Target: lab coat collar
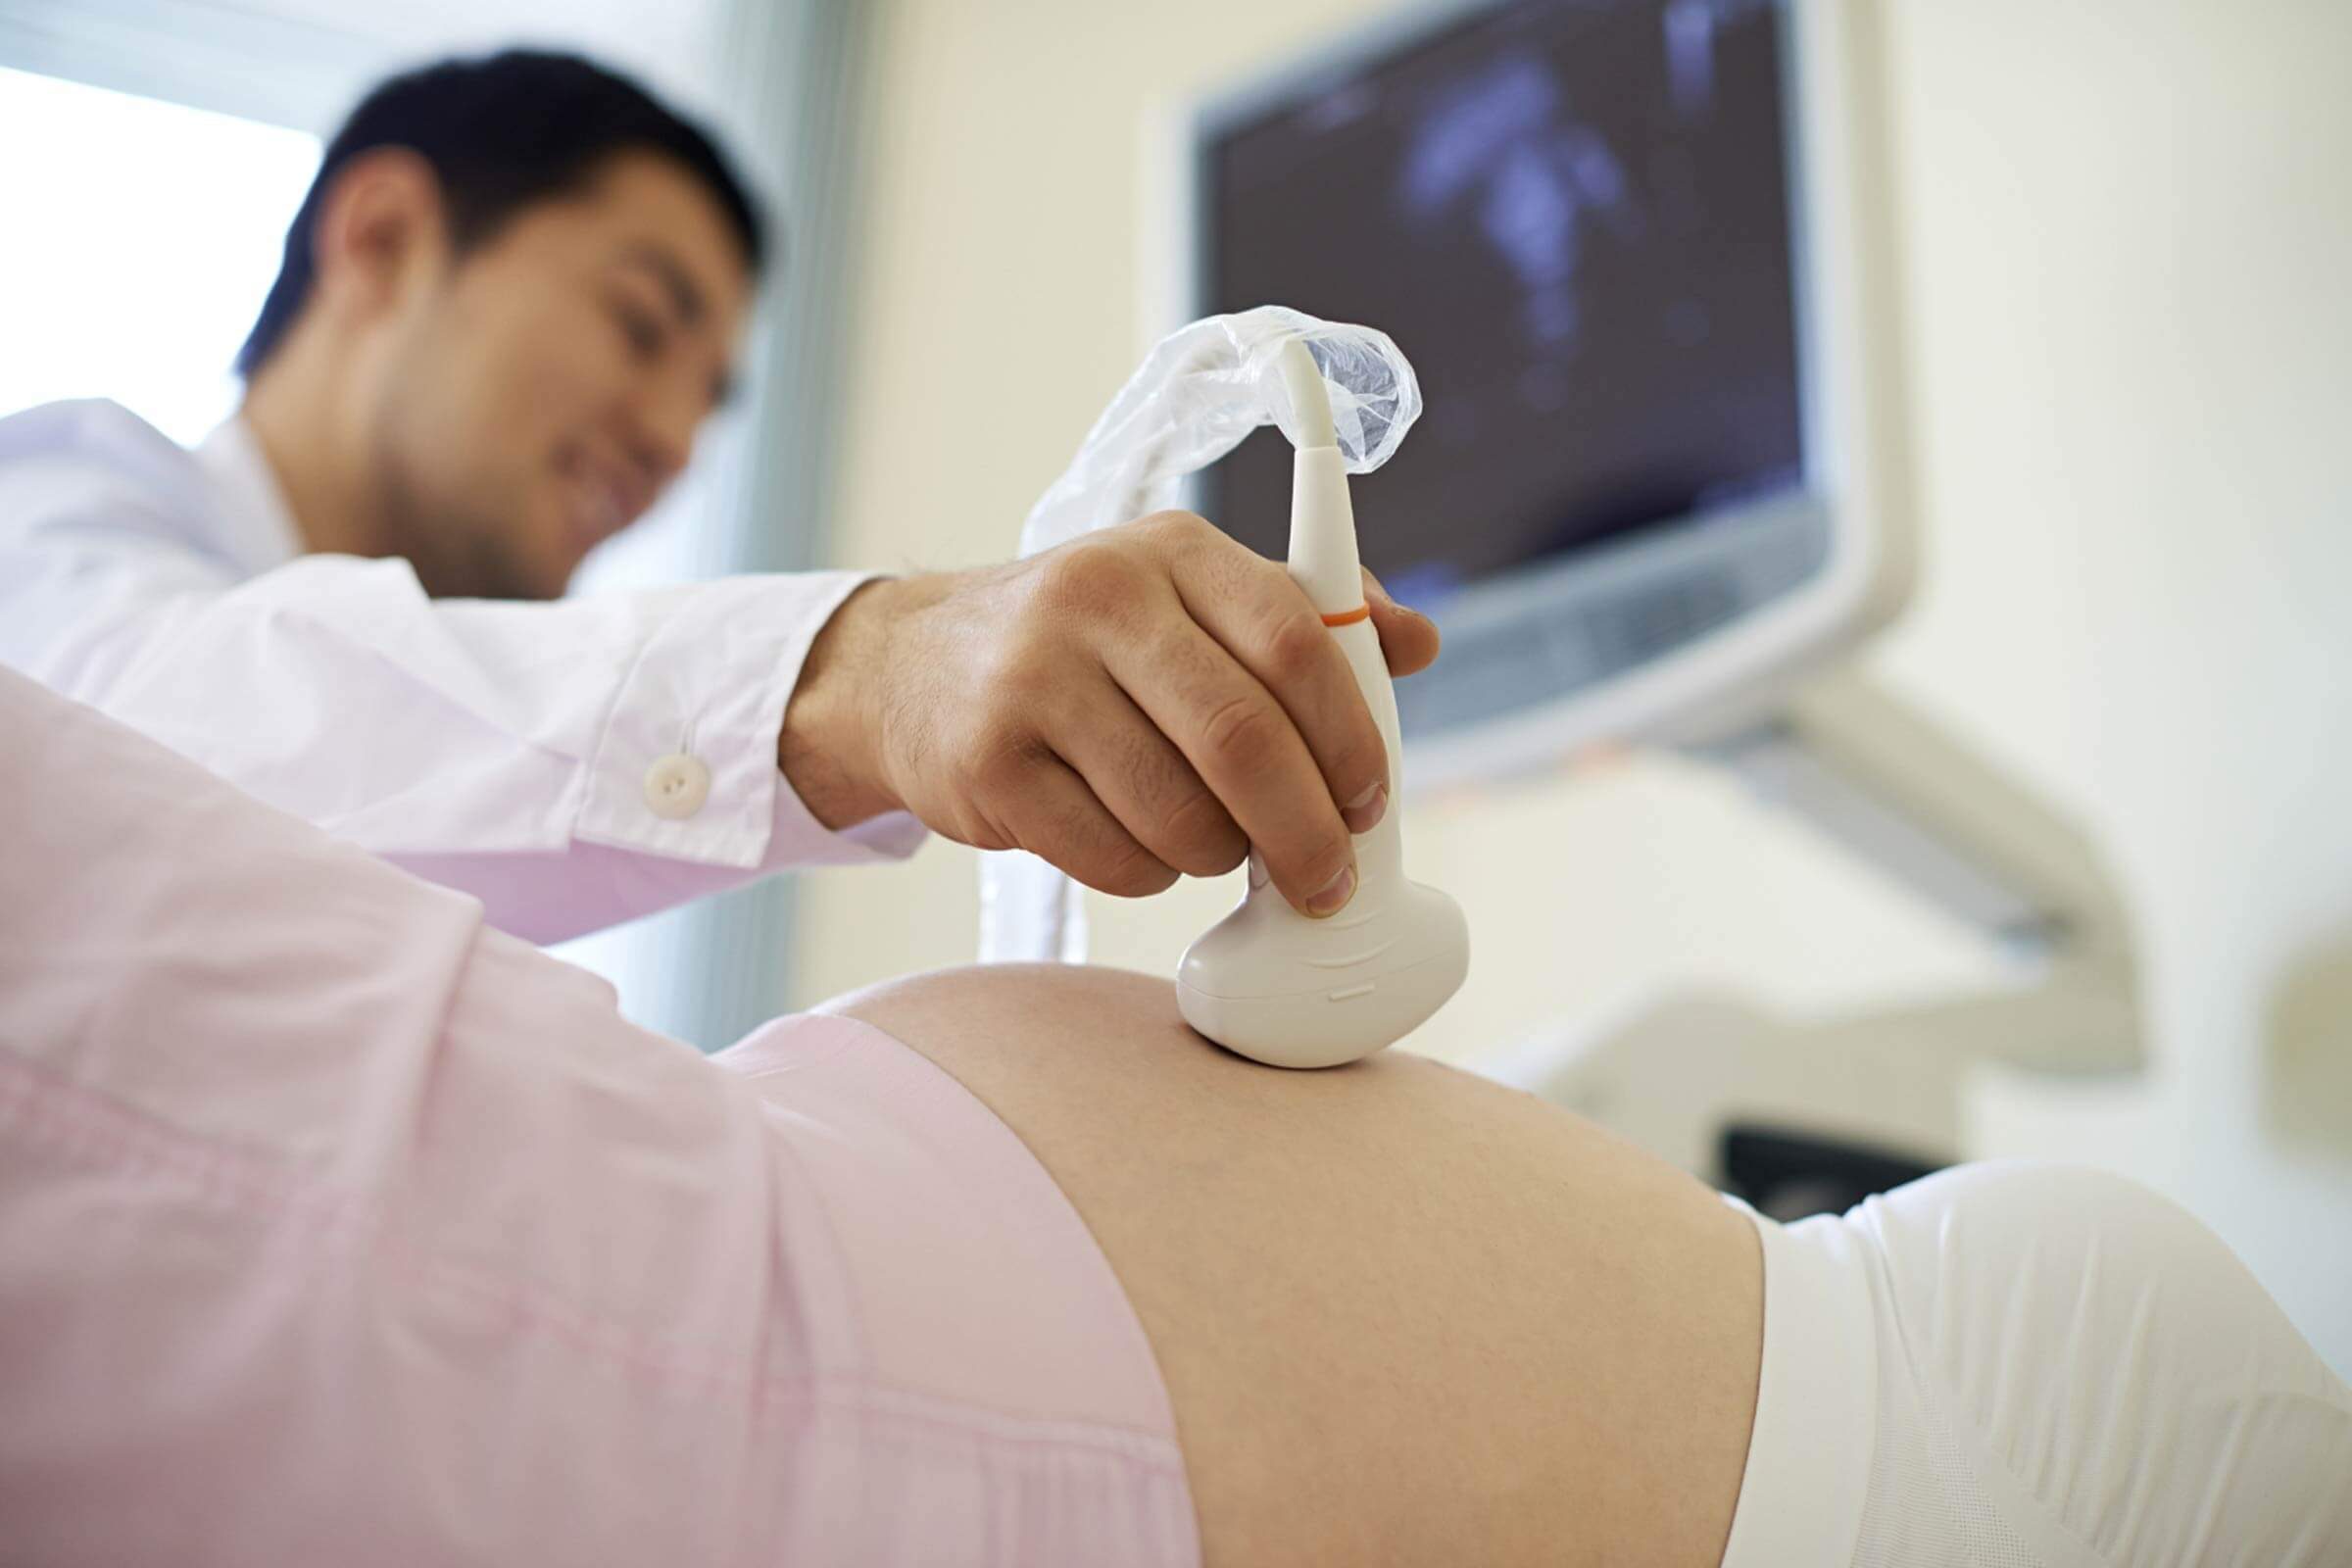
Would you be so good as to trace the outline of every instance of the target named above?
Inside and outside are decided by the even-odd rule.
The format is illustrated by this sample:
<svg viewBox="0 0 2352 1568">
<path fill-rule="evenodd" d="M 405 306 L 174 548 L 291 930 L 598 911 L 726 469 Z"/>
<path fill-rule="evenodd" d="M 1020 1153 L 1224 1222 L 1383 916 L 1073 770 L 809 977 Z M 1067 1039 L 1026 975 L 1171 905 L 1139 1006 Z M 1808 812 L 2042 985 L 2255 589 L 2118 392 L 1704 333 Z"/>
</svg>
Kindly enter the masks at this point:
<svg viewBox="0 0 2352 1568">
<path fill-rule="evenodd" d="M 220 542 L 242 567 L 256 574 L 288 563 L 303 553 L 302 538 L 284 495 L 254 431 L 241 416 L 232 416 L 216 427 L 195 450 L 195 456 L 210 484 L 224 532 Z"/>
</svg>

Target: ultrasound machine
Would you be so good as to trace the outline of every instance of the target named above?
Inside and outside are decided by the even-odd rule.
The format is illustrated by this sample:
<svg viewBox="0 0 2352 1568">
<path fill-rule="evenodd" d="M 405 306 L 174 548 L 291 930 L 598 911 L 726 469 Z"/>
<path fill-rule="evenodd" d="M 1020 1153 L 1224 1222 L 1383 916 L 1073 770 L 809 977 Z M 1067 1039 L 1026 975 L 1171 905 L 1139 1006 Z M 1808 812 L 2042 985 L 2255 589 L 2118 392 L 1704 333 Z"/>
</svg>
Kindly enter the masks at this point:
<svg viewBox="0 0 2352 1568">
<path fill-rule="evenodd" d="M 2006 983 L 1984 993 L 1832 1020 L 1781 1020 L 1736 996 L 1666 996 L 1626 1017 L 1586 1017 L 1564 997 L 1561 1024 L 1521 1055 L 1531 1087 L 1605 1120 L 1689 1168 L 1785 1214 L 1838 1205 L 1958 1157 L 1961 1075 L 1987 1057 L 2043 1072 L 2116 1073 L 2140 1060 L 2132 946 L 2118 897 L 2082 831 L 1854 667 L 1853 655 L 1905 607 L 1916 554 L 1889 102 L 1879 36 L 1884 8 L 1860 0 L 1471 0 L 1413 9 L 1191 109 L 1173 149 L 1181 275 L 1162 313 L 1172 321 L 1273 302 L 1388 330 L 1416 367 L 1429 411 L 1378 482 L 1357 487 L 1356 519 L 1364 564 L 1443 628 L 1446 657 L 1396 689 L 1413 791 L 1490 784 L 1623 745 L 1668 746 L 1720 766 L 1982 934 L 2005 956 Z M 1266 556 L 1283 554 L 1291 454 L 1262 431 L 1199 477 L 1198 509 Z"/>
</svg>

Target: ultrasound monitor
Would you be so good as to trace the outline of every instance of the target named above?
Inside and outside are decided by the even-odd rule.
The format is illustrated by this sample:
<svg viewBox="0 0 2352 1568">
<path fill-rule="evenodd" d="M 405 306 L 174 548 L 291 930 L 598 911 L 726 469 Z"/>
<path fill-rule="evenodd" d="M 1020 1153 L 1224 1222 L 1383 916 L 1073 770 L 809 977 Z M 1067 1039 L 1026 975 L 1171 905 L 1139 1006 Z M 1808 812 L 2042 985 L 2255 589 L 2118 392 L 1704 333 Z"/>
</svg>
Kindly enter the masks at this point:
<svg viewBox="0 0 2352 1568">
<path fill-rule="evenodd" d="M 1277 303 L 1388 330 L 1417 368 L 1428 410 L 1392 464 L 1354 486 L 1364 562 L 1445 630 L 1446 657 L 1396 691 L 1416 786 L 1546 764 L 1596 741 L 1699 738 L 1767 710 L 1797 678 L 1886 620 L 1908 584 L 1891 287 L 1871 15 L 1849 0 L 1487 0 L 1415 11 L 1200 109 L 1190 141 L 1191 316 Z M 1247 544 L 1277 559 L 1285 551 L 1291 453 L 1263 430 L 1200 478 L 1199 509 Z"/>
</svg>

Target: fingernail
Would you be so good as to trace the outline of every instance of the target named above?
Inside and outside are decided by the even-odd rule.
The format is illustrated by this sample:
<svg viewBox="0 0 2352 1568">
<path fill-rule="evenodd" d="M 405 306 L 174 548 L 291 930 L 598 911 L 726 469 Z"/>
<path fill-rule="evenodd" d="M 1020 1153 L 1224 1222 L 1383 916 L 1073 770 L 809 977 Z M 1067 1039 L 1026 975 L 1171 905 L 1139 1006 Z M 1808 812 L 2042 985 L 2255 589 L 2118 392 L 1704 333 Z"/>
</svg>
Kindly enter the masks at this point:
<svg viewBox="0 0 2352 1568">
<path fill-rule="evenodd" d="M 1354 891 L 1356 881 L 1355 868 L 1351 865 L 1343 869 L 1324 889 L 1309 898 L 1308 912 L 1318 916 L 1327 916 L 1335 913 L 1347 904 Z"/>
<path fill-rule="evenodd" d="M 1395 598 L 1366 567 L 1364 573 L 1366 579 L 1368 597 L 1376 600 L 1387 609 L 1425 622 L 1434 624 L 1426 614 Z"/>
<path fill-rule="evenodd" d="M 1369 832 L 1384 817 L 1387 801 L 1385 787 L 1376 782 L 1343 808 L 1343 817 L 1351 834 L 1359 835 Z"/>
</svg>

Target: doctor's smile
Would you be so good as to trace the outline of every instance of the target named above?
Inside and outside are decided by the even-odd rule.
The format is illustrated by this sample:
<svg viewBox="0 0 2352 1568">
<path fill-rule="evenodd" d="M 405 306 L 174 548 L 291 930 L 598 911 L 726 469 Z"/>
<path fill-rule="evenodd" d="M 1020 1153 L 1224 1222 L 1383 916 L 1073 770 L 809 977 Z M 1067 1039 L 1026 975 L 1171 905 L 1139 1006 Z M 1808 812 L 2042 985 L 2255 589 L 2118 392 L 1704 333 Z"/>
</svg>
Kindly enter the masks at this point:
<svg viewBox="0 0 2352 1568">
<path fill-rule="evenodd" d="M 2335 387 L 2352 214 L 2315 136 L 2352 143 L 2352 12 L 2128 6 L 2069 8 L 1838 0 L 1286 0 L 1221 9 L 846 0 L 353 12 L 160 0 L 0 26 L 1 297 L 0 812 L 17 830 L 0 861 L 0 1562 L 1278 1567 L 2034 1568 L 2352 1564 L 2351 947 L 2352 838 L 2275 780 L 2352 778 L 2310 662 L 2352 635 L 2285 591 L 2257 618 L 2228 585 L 2340 580 L 2342 476 L 2284 439 Z"/>
</svg>

